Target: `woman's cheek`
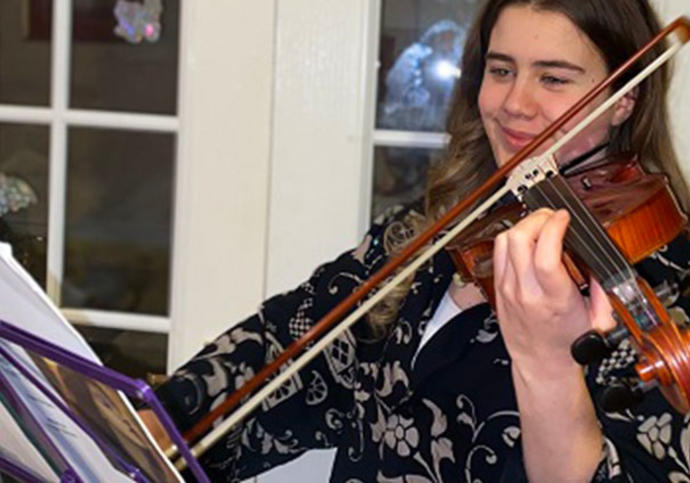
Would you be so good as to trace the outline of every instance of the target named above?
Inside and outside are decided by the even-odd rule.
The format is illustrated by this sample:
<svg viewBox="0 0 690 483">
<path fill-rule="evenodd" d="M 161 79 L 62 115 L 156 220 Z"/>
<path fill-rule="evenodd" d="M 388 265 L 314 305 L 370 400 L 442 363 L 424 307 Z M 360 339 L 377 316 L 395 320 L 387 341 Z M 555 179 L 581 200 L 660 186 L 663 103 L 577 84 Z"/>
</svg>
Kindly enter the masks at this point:
<svg viewBox="0 0 690 483">
<path fill-rule="evenodd" d="M 481 85 L 478 97 L 478 106 L 483 122 L 486 118 L 494 116 L 500 106 L 502 93 L 500 91 L 500 87 L 489 79 L 485 77 Z"/>
</svg>

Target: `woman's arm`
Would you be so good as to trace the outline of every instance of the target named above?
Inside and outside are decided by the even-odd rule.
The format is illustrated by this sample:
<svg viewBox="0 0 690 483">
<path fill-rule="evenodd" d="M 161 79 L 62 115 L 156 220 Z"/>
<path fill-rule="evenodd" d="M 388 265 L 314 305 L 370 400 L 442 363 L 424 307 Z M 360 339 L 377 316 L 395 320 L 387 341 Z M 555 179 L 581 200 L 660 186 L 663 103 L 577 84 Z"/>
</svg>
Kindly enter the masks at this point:
<svg viewBox="0 0 690 483">
<path fill-rule="evenodd" d="M 390 221 L 391 215 L 374 224 L 357 250 L 344 253 L 336 259 L 317 268 L 309 279 L 294 290 L 273 297 L 262 304 L 258 312 L 221 335 L 176 372 L 173 377 L 157 390 L 158 395 L 179 429 L 187 430 L 278 355 L 290 344 L 306 332 L 335 305 L 355 289 L 360 280 L 366 279 L 386 258 L 381 240 L 385 224 Z M 338 348 L 328 349 L 286 383 L 240 424 L 234 428 L 200 459 L 209 476 L 229 481 L 233 478 L 244 479 L 294 458 L 311 448 L 323 448 L 336 446 L 349 426 L 341 421 L 334 421 L 333 413 L 345 415 L 354 402 L 353 388 L 338 371 L 355 362 L 356 340 L 349 332 L 342 336 L 340 348 L 345 344 L 349 345 L 347 353 L 330 353 Z"/>
<path fill-rule="evenodd" d="M 598 424 L 595 411 L 580 368 L 576 367 L 571 370 L 563 369 L 560 375 L 550 380 L 545 380 L 540 373 L 529 373 L 514 366 L 513 376 L 521 423 L 523 456 L 526 472 L 530 482 L 545 482 L 562 481 L 585 482 L 590 481 L 601 459 L 603 444 L 603 436 Z"/>
<path fill-rule="evenodd" d="M 258 312 L 221 335 L 182 367 L 163 385 L 155 391 L 180 430 L 186 431 L 252 377 L 320 318 L 320 313 L 352 290 L 351 284 L 364 275 L 362 265 L 347 252 L 334 261 L 318 268 L 310 279 L 294 290 L 274 297 L 263 303 Z M 240 424 L 231 430 L 199 459 L 211 479 L 244 479 L 295 458 L 311 448 L 326 448 L 337 444 L 340 437 L 337 428 L 327 426 L 327 416 L 329 410 L 346 408 L 353 400 L 352 388 L 337 383 L 325 354 L 315 359 L 309 366 L 295 375 Z M 335 286 L 341 289 L 335 296 L 329 291 Z"/>
<path fill-rule="evenodd" d="M 613 326 L 610 307 L 602 289 L 595 284 L 590 304 L 583 298 L 562 263 L 562 241 L 569 222 L 569 215 L 563 211 L 540 210 L 527 217 L 512 229 L 497 237 L 494 258 L 498 318 L 504 339 L 512 360 L 512 371 L 522 428 L 522 446 L 526 471 L 530 481 L 538 482 L 567 481 L 590 481 L 602 455 L 603 438 L 582 369 L 570 356 L 570 346 L 573 340 L 591 328 L 607 329 Z"/>
</svg>

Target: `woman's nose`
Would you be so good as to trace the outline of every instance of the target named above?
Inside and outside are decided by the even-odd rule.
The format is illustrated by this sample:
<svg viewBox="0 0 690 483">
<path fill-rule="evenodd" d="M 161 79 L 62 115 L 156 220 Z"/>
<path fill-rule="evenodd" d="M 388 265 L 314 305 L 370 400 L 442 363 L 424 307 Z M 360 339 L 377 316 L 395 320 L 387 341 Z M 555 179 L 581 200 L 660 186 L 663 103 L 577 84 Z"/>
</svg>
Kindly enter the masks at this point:
<svg viewBox="0 0 690 483">
<path fill-rule="evenodd" d="M 508 114 L 514 117 L 530 118 L 537 114 L 537 105 L 533 94 L 533 88 L 520 79 L 516 79 L 504 100 L 503 107 Z"/>
</svg>

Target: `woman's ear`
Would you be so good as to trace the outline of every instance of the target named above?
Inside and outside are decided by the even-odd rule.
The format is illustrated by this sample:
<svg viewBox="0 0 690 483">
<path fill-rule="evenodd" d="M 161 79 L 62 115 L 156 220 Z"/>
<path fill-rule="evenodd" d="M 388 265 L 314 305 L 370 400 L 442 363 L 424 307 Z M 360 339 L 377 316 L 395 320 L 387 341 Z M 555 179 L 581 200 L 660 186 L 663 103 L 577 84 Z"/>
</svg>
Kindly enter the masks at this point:
<svg viewBox="0 0 690 483">
<path fill-rule="evenodd" d="M 627 120 L 633 112 L 638 95 L 638 89 L 636 88 L 629 92 L 614 105 L 613 110 L 613 116 L 611 120 L 611 125 L 615 127 L 619 126 Z"/>
</svg>

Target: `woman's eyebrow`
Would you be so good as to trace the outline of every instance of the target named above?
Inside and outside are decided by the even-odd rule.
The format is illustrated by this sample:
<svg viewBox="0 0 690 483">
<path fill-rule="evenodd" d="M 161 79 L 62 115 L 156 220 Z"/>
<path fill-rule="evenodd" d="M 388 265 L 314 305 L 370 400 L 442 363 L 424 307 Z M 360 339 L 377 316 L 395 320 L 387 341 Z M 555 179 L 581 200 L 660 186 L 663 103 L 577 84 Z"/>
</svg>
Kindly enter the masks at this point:
<svg viewBox="0 0 690 483">
<path fill-rule="evenodd" d="M 501 53 L 492 51 L 488 51 L 485 57 L 486 60 L 494 60 L 515 63 L 515 62 L 514 58 L 506 54 Z"/>
<path fill-rule="evenodd" d="M 563 60 L 541 60 L 539 61 L 535 61 L 532 65 L 539 67 L 554 68 L 558 68 L 571 70 L 583 74 L 587 71 L 583 67 Z"/>
<path fill-rule="evenodd" d="M 586 71 L 583 67 L 564 60 L 539 60 L 532 63 L 532 66 L 544 68 L 558 68 L 571 70 L 575 72 L 584 74 Z M 511 56 L 500 52 L 488 51 L 486 55 L 486 60 L 492 60 L 515 63 L 515 59 Z"/>
</svg>

